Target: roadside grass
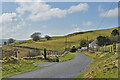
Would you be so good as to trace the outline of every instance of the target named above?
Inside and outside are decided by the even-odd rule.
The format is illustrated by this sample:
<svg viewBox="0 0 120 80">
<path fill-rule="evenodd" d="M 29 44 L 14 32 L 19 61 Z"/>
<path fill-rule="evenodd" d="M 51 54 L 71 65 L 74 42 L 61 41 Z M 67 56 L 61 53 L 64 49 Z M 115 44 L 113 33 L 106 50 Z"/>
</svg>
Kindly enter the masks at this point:
<svg viewBox="0 0 120 80">
<path fill-rule="evenodd" d="M 62 62 L 74 59 L 75 57 L 75 55 L 73 53 L 69 52 L 64 56 L 60 57 L 59 58 L 59 62 Z M 55 61 L 56 63 L 56 57 L 50 57 L 54 63 Z"/>
<path fill-rule="evenodd" d="M 118 78 L 118 54 L 112 53 L 114 52 L 110 53 L 99 53 L 95 52 L 94 55 L 92 52 L 92 56 L 90 52 L 81 52 L 84 54 L 91 57 L 91 58 L 95 60 L 89 65 L 89 69 L 82 74 L 77 77 L 76 79 L 79 78 Z"/>
<path fill-rule="evenodd" d="M 32 61 L 20 60 L 18 60 L 17 63 L 2 63 L 2 78 L 3 78 L 15 75 L 22 73 L 31 71 L 37 69 L 41 68 L 38 66 L 34 65 Z"/>
<path fill-rule="evenodd" d="M 70 51 L 67 55 L 66 53 L 66 56 L 60 57 L 59 60 L 61 62 L 74 59 L 75 57 L 76 56 L 72 53 Z"/>
</svg>

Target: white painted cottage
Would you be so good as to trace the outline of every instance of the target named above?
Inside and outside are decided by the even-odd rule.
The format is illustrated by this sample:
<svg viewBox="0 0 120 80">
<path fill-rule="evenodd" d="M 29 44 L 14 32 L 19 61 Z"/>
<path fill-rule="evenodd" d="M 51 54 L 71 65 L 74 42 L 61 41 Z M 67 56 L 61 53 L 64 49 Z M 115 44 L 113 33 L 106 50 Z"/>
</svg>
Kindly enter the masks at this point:
<svg viewBox="0 0 120 80">
<path fill-rule="evenodd" d="M 97 40 L 95 40 L 89 44 L 89 48 L 97 48 L 98 47 L 97 42 Z"/>
</svg>

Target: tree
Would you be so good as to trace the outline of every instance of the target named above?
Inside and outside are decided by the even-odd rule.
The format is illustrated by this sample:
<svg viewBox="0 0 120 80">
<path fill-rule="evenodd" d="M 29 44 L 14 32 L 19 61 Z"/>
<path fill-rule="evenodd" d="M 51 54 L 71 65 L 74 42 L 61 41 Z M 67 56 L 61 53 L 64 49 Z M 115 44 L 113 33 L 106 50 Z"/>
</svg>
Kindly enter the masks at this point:
<svg viewBox="0 0 120 80">
<path fill-rule="evenodd" d="M 44 37 L 48 40 L 50 40 L 51 37 L 47 35 Z"/>
<path fill-rule="evenodd" d="M 5 45 L 8 43 L 5 41 L 4 44 Z"/>
<path fill-rule="evenodd" d="M 86 47 L 87 45 L 87 40 L 84 40 L 84 39 L 80 41 L 80 47 Z"/>
<path fill-rule="evenodd" d="M 116 29 L 114 29 L 111 33 L 111 35 L 115 36 L 118 35 L 119 35 L 119 31 Z"/>
<path fill-rule="evenodd" d="M 97 44 L 100 46 L 108 45 L 112 42 L 111 41 L 109 37 L 102 36 L 98 36 L 97 39 Z"/>
<path fill-rule="evenodd" d="M 13 43 L 16 41 L 12 38 L 11 38 L 9 39 L 8 40 L 8 44 Z"/>
<path fill-rule="evenodd" d="M 76 52 L 77 49 L 76 49 L 74 45 L 70 51 L 71 52 Z"/>
<path fill-rule="evenodd" d="M 37 32 L 33 33 L 30 37 L 35 41 L 38 41 L 41 37 L 41 33 Z"/>
</svg>

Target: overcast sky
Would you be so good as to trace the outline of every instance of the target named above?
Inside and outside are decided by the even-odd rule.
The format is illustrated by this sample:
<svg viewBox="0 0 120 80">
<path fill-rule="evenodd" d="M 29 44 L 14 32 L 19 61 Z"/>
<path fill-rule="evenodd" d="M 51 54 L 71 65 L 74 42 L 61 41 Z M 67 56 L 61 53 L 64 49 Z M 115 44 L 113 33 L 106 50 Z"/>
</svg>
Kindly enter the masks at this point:
<svg viewBox="0 0 120 80">
<path fill-rule="evenodd" d="M 116 27 L 118 26 L 118 19 L 117 21 L 118 15 L 118 3 L 116 2 L 113 3 L 111 2 L 70 2 L 29 2 L 2 2 L 2 13 L 0 14 L 0 18 L 2 18 L 2 21 L 1 19 L 0 24 L 2 24 L 2 29 L 0 26 L 0 31 L 2 31 L 2 37 L 5 38 L 24 39 L 29 39 L 31 34 L 34 32 L 41 32 L 43 36 L 47 34 L 47 35 L 56 36 L 60 36 L 65 35 L 69 33 L 85 31 L 92 30 L 104 29 Z"/>
</svg>

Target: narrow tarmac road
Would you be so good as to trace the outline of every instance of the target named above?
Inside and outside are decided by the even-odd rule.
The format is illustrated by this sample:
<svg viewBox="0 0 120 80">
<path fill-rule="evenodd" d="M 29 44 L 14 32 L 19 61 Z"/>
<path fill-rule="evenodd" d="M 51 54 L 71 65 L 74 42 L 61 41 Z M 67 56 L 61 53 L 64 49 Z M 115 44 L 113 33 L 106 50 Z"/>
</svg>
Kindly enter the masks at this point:
<svg viewBox="0 0 120 80">
<path fill-rule="evenodd" d="M 74 78 L 76 77 L 85 71 L 90 63 L 93 61 L 92 59 L 80 53 L 75 53 L 75 58 L 69 61 L 61 62 L 57 63 L 57 62 L 48 63 L 50 62 L 44 63 L 35 63 L 35 65 L 37 65 L 41 67 L 42 68 L 32 71 L 17 75 L 10 77 L 8 78 Z"/>
</svg>

